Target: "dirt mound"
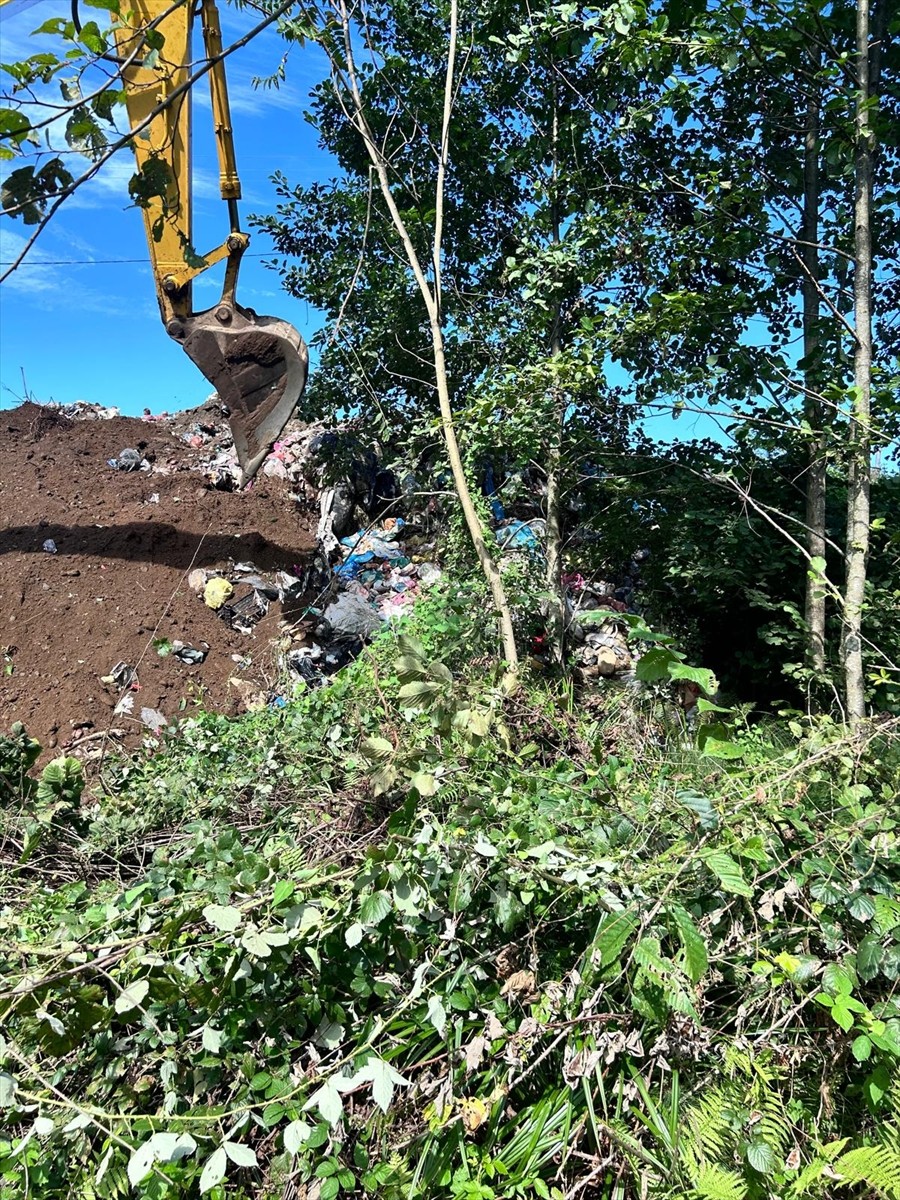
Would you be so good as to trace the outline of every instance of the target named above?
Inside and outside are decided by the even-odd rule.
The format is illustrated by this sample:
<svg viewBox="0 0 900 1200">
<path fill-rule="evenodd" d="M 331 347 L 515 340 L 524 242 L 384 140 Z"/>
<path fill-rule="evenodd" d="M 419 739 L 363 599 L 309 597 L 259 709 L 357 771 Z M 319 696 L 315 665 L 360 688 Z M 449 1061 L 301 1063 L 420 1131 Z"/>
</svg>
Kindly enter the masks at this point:
<svg viewBox="0 0 900 1200">
<path fill-rule="evenodd" d="M 111 417 L 82 412 L 74 421 L 57 409 L 28 404 L 0 413 L 0 732 L 19 719 L 45 747 L 45 758 L 64 749 L 85 756 L 105 743 L 111 729 L 121 745 L 132 746 L 148 733 L 139 716 L 142 708 L 156 709 L 170 720 L 202 699 L 203 707 L 231 714 L 243 707 L 239 692 L 269 687 L 275 673 L 274 641 L 283 615 L 281 604 L 274 603 L 249 634 L 231 629 L 188 585 L 188 572 L 199 567 L 227 569 L 236 562 L 250 562 L 261 572 L 292 571 L 309 559 L 314 543 L 315 513 L 290 493 L 291 481 L 262 473 L 247 492 L 216 490 L 208 473 L 210 448 L 227 444 L 220 414 L 210 405 L 167 421 Z M 157 649 L 175 641 L 210 647 L 204 662 L 191 666 Z M 120 662 L 138 670 L 131 713 L 118 683 L 103 681 Z M 123 472 L 107 464 L 126 448 L 137 450 L 150 468 Z M 218 435 L 189 433 L 197 424 L 213 426 L 218 418 Z M 246 682 L 243 689 L 227 682 L 237 676 Z"/>
</svg>

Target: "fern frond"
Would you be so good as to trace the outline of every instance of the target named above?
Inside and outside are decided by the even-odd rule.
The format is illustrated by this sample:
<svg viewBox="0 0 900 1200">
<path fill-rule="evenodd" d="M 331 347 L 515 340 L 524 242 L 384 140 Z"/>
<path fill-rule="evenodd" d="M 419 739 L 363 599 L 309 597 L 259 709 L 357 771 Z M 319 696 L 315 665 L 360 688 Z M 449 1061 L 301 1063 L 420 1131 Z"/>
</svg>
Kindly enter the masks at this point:
<svg viewBox="0 0 900 1200">
<path fill-rule="evenodd" d="M 863 1184 L 890 1200 L 900 1200 L 900 1155 L 887 1146 L 880 1145 L 853 1149 L 842 1155 L 834 1162 L 834 1170 L 841 1176 L 844 1184 Z"/>
<path fill-rule="evenodd" d="M 739 1174 L 714 1165 L 703 1167 L 694 1180 L 695 1195 L 702 1200 L 747 1200 L 747 1187 Z"/>
</svg>

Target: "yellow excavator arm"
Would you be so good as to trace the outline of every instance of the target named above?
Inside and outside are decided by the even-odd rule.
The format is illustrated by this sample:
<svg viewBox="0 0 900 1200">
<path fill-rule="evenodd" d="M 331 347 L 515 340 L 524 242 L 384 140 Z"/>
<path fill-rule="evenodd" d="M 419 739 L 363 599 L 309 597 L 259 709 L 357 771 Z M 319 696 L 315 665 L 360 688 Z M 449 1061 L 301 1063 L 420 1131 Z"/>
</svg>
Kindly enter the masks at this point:
<svg viewBox="0 0 900 1200">
<path fill-rule="evenodd" d="M 308 349 L 291 323 L 243 308 L 235 298 L 240 263 L 250 239 L 240 228 L 238 209 L 241 187 L 236 167 L 218 11 L 214 0 L 128 0 L 114 21 L 114 33 L 137 167 L 145 185 L 140 199 L 160 311 L 167 333 L 179 344 L 215 388 L 228 411 L 237 454 L 246 481 L 253 477 L 294 411 L 304 389 L 308 372 Z M 223 243 L 200 258 L 193 249 L 191 189 L 191 95 L 204 74 L 208 79 L 219 164 L 221 197 L 227 204 L 229 232 Z M 191 284 L 199 274 L 224 259 L 226 264 L 222 296 L 212 308 L 194 313 Z M 192 59 L 191 32 L 196 16 L 200 16 L 205 55 Z M 30 6 L 29 0 L 0 0 L 6 13 Z M 73 17 L 77 22 L 77 0 L 73 5 Z"/>
</svg>

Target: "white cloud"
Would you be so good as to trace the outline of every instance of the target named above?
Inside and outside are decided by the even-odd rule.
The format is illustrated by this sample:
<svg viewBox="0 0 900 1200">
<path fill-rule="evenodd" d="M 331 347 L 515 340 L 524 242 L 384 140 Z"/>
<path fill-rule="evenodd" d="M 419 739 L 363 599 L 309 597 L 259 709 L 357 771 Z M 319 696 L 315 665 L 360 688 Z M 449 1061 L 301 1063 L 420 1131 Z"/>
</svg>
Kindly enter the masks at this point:
<svg viewBox="0 0 900 1200">
<path fill-rule="evenodd" d="M 81 310 L 108 314 L 119 313 L 128 308 L 120 297 L 85 285 L 83 268 L 92 264 L 73 261 L 70 254 L 49 252 L 35 245 L 19 267 L 4 280 L 2 287 L 42 310 L 70 309 L 75 302 Z M 0 226 L 0 262 L 7 264 L 15 261 L 22 252 L 28 238 L 5 226 Z"/>
</svg>

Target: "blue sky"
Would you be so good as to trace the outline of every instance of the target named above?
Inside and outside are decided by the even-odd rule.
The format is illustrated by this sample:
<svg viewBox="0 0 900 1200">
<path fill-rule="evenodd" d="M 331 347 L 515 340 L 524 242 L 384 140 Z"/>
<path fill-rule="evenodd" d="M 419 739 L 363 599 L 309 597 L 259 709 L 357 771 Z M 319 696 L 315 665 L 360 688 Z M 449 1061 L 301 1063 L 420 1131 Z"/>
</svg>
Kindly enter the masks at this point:
<svg viewBox="0 0 900 1200">
<path fill-rule="evenodd" d="M 23 393 L 22 370 L 30 392 L 39 400 L 69 402 L 80 399 L 120 406 L 126 415 L 186 408 L 202 402 L 212 389 L 160 325 L 140 213 L 129 206 L 127 183 L 134 170 L 131 153 L 125 150 L 104 166 L 96 178 L 71 197 L 41 236 L 26 262 L 0 288 L 0 408 L 15 405 Z M 238 164 L 243 186 L 242 216 L 272 209 L 276 199 L 269 175 L 279 169 L 295 184 L 332 177 L 334 163 L 317 145 L 315 132 L 303 119 L 310 89 L 325 75 L 324 57 L 314 46 L 291 50 L 286 83 L 277 91 L 253 89 L 251 78 L 273 73 L 286 47 L 278 34 L 269 29 L 227 61 Z M 201 252 L 220 243 L 228 231 L 225 206 L 218 196 L 218 180 L 207 90 L 198 87 L 194 117 L 195 243 Z M 318 314 L 282 291 L 276 273 L 266 270 L 259 258 L 244 257 L 238 299 L 258 312 L 289 319 L 308 339 L 321 322 Z M 25 10 L 0 8 L 0 61 L 14 61 L 43 48 L 30 33 L 50 17 L 70 15 L 68 0 L 38 0 Z M 19 221 L 0 216 L 0 262 L 13 260 L 30 230 Z M 221 18 L 226 45 L 255 25 L 260 17 L 251 10 L 239 12 L 222 3 Z M 217 300 L 223 267 L 210 270 L 194 286 L 194 307 L 203 309 Z M 254 234 L 249 255 L 271 249 L 263 234 Z"/>
<path fill-rule="evenodd" d="M 126 186 L 135 168 L 127 149 L 103 166 L 97 176 L 65 203 L 20 268 L 0 288 L 0 408 L 15 406 L 27 390 L 39 401 L 71 402 L 82 399 L 117 406 L 127 415 L 183 409 L 201 403 L 213 390 L 182 351 L 167 337 L 160 323 L 140 213 L 130 205 Z M 275 72 L 286 46 L 272 27 L 228 59 L 227 68 L 238 164 L 243 186 L 242 214 L 271 211 L 277 199 L 269 176 L 278 169 L 295 185 L 328 179 L 336 173 L 336 163 L 318 146 L 315 132 L 303 117 L 311 89 L 328 73 L 324 55 L 314 46 L 292 48 L 287 66 L 287 80 L 278 90 L 253 88 L 252 80 Z M 217 170 L 207 88 L 202 82 L 195 91 L 194 136 L 194 244 L 201 252 L 219 244 L 227 232 L 226 209 L 218 194 Z M 322 322 L 319 313 L 281 291 L 279 277 L 260 261 L 271 249 L 264 235 L 256 232 L 242 266 L 238 298 L 257 311 L 290 320 L 308 341 Z M 32 31 L 53 16 L 70 17 L 69 0 L 15 0 L 0 9 L 0 61 L 14 61 L 45 48 L 59 49 L 55 39 L 31 38 Z M 664 440 L 687 440 L 700 435 L 725 440 L 720 426 L 708 417 L 685 412 L 677 424 L 666 413 L 648 417 L 642 422 L 649 435 Z M 239 11 L 219 0 L 225 45 L 246 33 L 260 18 L 254 10 Z M 14 260 L 30 230 L 20 222 L 0 215 L 0 263 Z M 220 265 L 194 282 L 194 305 L 199 310 L 213 305 L 218 297 L 224 268 Z"/>
</svg>

